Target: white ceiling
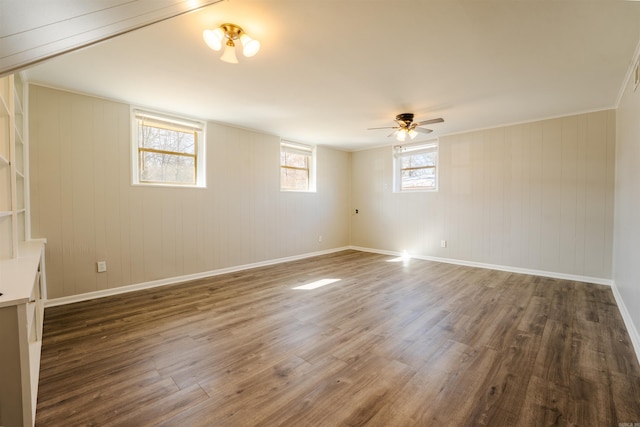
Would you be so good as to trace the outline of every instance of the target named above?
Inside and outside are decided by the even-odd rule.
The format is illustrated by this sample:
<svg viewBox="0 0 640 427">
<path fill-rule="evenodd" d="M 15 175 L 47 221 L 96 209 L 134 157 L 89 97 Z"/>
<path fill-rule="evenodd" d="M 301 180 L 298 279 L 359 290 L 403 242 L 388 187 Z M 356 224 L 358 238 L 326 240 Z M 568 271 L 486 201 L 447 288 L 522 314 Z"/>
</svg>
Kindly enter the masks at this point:
<svg viewBox="0 0 640 427">
<path fill-rule="evenodd" d="M 291 140 L 354 150 L 393 143 L 386 130 L 366 130 L 370 127 L 391 126 L 396 113 L 415 112 L 417 121 L 442 116 L 446 122 L 433 126 L 435 136 L 614 107 L 640 37 L 640 2 L 609 0 L 592 1 L 376 0 L 230 0 L 147 27 L 54 59 L 28 69 L 27 77 L 30 81 L 114 99 L 137 105 L 266 132 Z M 255 58 L 239 58 L 239 65 L 220 62 L 220 52 L 211 51 L 202 41 L 202 31 L 229 21 L 239 25 L 263 44 Z"/>
</svg>

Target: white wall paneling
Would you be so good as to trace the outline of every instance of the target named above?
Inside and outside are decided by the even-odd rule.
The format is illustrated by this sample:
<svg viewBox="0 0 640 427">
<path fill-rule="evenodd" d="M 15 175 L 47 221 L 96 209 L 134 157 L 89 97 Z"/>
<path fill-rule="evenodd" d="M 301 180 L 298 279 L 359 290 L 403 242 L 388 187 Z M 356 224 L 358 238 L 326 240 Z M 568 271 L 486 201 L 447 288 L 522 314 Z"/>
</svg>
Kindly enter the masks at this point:
<svg viewBox="0 0 640 427">
<path fill-rule="evenodd" d="M 410 254 L 610 280 L 612 251 L 615 138 L 615 112 L 611 110 L 443 137 L 439 139 L 439 192 L 392 193 L 392 155 L 390 146 L 352 153 L 352 207 L 361 213 L 352 216 L 352 246 L 406 252 Z M 447 248 L 440 248 L 440 240 L 448 240 Z"/>
<path fill-rule="evenodd" d="M 617 112 L 616 178 L 615 183 L 615 207 L 614 266 L 613 270 L 614 292 L 636 350 L 636 354 L 640 356 L 640 264 L 637 259 L 640 251 L 640 181 L 640 89 L 633 90 L 633 76 L 630 77 L 624 90 Z"/>
<path fill-rule="evenodd" d="M 57 298 L 233 267 L 348 246 L 349 231 L 350 153 L 322 147 L 318 148 L 318 189 L 316 193 L 288 193 L 279 191 L 279 137 L 211 123 L 207 127 L 207 188 L 162 188 L 130 185 L 130 144 L 129 105 L 32 85 L 30 90 L 31 116 L 30 124 L 32 144 L 31 157 L 32 232 L 34 236 L 47 236 L 48 297 Z M 107 273 L 96 273 L 96 263 L 100 260 L 107 260 Z"/>
</svg>

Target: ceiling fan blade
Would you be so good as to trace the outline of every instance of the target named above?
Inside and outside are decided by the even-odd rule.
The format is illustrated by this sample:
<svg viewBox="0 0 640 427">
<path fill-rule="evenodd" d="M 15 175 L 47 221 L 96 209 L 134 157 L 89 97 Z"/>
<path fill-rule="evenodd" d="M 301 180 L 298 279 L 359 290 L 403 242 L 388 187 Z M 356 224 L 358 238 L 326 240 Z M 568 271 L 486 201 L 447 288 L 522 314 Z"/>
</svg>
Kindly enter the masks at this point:
<svg viewBox="0 0 640 427">
<path fill-rule="evenodd" d="M 390 127 L 381 127 L 369 128 L 366 130 L 370 130 L 387 129 L 395 129 L 399 128 L 397 126 L 393 127 L 389 126 Z"/>
<path fill-rule="evenodd" d="M 440 118 L 435 118 L 437 119 L 432 119 L 424 121 L 419 122 L 418 121 L 417 126 L 427 125 L 431 124 L 440 123 L 444 122 L 444 119 Z"/>
<path fill-rule="evenodd" d="M 419 133 L 428 134 L 434 131 L 431 129 L 417 127 L 413 129 Z"/>
</svg>

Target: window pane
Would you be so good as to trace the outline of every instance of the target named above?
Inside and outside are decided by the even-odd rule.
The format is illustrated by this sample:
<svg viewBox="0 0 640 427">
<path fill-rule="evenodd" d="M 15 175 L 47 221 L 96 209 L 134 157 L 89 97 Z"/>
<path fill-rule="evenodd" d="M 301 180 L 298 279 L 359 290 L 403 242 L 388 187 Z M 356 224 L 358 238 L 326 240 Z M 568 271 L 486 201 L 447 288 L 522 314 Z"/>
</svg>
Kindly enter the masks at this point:
<svg viewBox="0 0 640 427">
<path fill-rule="evenodd" d="M 308 179 L 309 174 L 307 170 L 299 170 L 293 169 L 281 168 L 281 188 L 288 190 L 307 190 L 309 186 Z"/>
<path fill-rule="evenodd" d="M 402 170 L 402 189 L 414 189 L 435 188 L 435 168 L 426 168 L 422 169 Z"/>
<path fill-rule="evenodd" d="M 206 123 L 178 117 L 166 116 L 161 113 L 156 113 L 139 110 L 132 110 L 132 120 L 133 132 L 131 145 L 133 162 L 132 167 L 132 184 L 155 185 L 153 184 L 206 187 L 206 168 L 203 153 L 205 142 Z"/>
<path fill-rule="evenodd" d="M 308 169 L 308 160 L 310 156 L 296 153 L 292 153 L 281 151 L 281 165 L 286 166 L 297 167 L 301 168 Z"/>
<path fill-rule="evenodd" d="M 433 152 L 426 153 L 416 154 L 404 156 L 401 158 L 402 164 L 402 169 L 410 168 L 414 167 L 431 166 L 436 166 L 436 154 L 437 153 Z"/>
<path fill-rule="evenodd" d="M 184 184 L 195 184 L 195 157 L 175 155 L 141 151 L 140 154 L 141 161 L 140 168 L 140 181 L 157 182 L 168 182 Z"/>
<path fill-rule="evenodd" d="M 143 148 L 149 148 L 159 150 L 191 154 L 195 154 L 195 133 L 191 133 L 151 126 L 145 126 L 141 124 L 139 128 L 139 146 Z"/>
<path fill-rule="evenodd" d="M 296 153 L 281 151 L 280 156 L 281 166 L 281 189 L 288 190 L 309 190 L 309 164 L 310 156 L 305 154 Z M 301 168 L 299 169 L 288 169 L 290 168 Z"/>
</svg>

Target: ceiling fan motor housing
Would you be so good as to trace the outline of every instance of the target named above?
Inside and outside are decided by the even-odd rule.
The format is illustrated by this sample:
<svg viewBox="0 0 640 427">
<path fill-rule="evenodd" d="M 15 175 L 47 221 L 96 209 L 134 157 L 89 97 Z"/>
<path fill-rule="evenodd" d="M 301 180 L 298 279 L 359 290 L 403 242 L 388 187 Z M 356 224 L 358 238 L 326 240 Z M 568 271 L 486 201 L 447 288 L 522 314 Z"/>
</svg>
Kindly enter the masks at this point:
<svg viewBox="0 0 640 427">
<path fill-rule="evenodd" d="M 407 126 L 411 123 L 413 122 L 414 114 L 412 113 L 401 113 L 396 116 L 396 120 L 399 122 L 404 122 Z"/>
</svg>

